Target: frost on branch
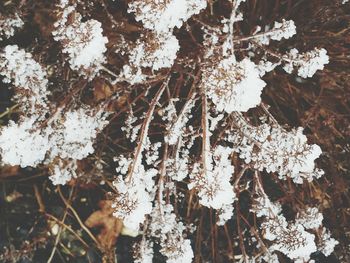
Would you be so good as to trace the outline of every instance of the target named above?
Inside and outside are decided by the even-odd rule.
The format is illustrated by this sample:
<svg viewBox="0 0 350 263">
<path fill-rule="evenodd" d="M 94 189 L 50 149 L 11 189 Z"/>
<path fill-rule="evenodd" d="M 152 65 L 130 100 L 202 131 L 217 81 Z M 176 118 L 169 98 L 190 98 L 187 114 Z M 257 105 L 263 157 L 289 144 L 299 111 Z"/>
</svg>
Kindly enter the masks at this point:
<svg viewBox="0 0 350 263">
<path fill-rule="evenodd" d="M 255 64 L 247 58 L 246 58 L 239 62 L 238 63 L 233 55 L 218 62 L 217 65 L 213 65 L 209 68 L 206 68 L 202 74 L 202 85 L 205 89 L 208 97 L 213 101 L 218 111 L 224 111 L 230 113 L 234 111 L 241 111 L 245 112 L 259 104 L 261 100 L 261 93 L 266 84 L 259 76 L 259 72 Z"/>
<path fill-rule="evenodd" d="M 270 210 L 268 213 L 257 214 L 257 216 L 261 216 L 265 218 L 265 220 L 262 224 L 262 228 L 264 232 L 264 238 L 269 240 L 273 242 L 269 249 L 269 250 L 274 251 L 279 251 L 297 262 L 301 261 L 301 262 L 309 260 L 311 254 L 317 250 L 315 242 L 315 236 L 305 230 L 303 226 L 299 224 L 295 224 L 287 222 L 284 216 L 279 214 L 281 212 L 275 209 L 279 206 L 265 200 L 268 198 L 264 192 L 259 194 L 259 199 L 254 200 L 256 203 L 252 211 L 260 211 L 255 209 L 263 206 L 264 203 L 269 205 L 263 209 Z M 261 200 L 265 201 L 263 203 L 257 204 Z M 276 214 L 273 212 L 279 212 Z"/>
<path fill-rule="evenodd" d="M 192 133 L 185 132 L 178 137 L 176 145 L 176 150 L 174 155 L 170 157 L 166 160 L 166 166 L 167 174 L 172 180 L 177 181 L 181 181 L 187 177 L 188 177 L 190 169 L 189 164 L 191 159 L 190 156 L 190 150 L 193 145 L 193 138 L 191 137 Z"/>
<path fill-rule="evenodd" d="M 312 181 L 314 177 L 318 178 L 323 175 L 323 171 L 316 168 L 314 161 L 321 155 L 321 150 L 319 146 L 314 144 L 312 145 L 307 144 L 307 138 L 303 133 L 303 128 L 293 129 L 289 132 L 286 131 L 280 126 L 264 124 L 257 127 L 251 126 L 241 121 L 239 129 L 228 135 L 228 140 L 234 144 L 234 150 L 239 153 L 240 158 L 244 159 L 246 163 L 251 163 L 255 169 L 263 171 L 265 168 L 267 172 L 277 172 L 281 179 L 292 178 L 294 182 L 299 184 L 303 183 L 303 179 L 308 181 Z"/>
<path fill-rule="evenodd" d="M 267 45 L 268 45 L 271 39 L 274 40 L 279 41 L 283 39 L 283 38 L 287 39 L 290 38 L 296 34 L 296 28 L 293 20 L 287 20 L 283 19 L 281 23 L 277 22 L 276 21 L 272 29 L 258 36 L 257 35 L 257 40 L 260 44 Z"/>
<path fill-rule="evenodd" d="M 170 31 L 176 27 L 180 28 L 183 22 L 189 19 L 193 15 L 197 14 L 206 7 L 207 3 L 205 0 L 149 0 L 145 1 L 141 0 L 133 0 L 129 5 L 128 13 L 135 13 L 135 17 L 137 21 L 141 21 L 144 27 L 148 29 L 156 31 L 158 33 Z"/>
<path fill-rule="evenodd" d="M 38 63 L 33 59 L 31 54 L 26 52 L 22 49 L 20 49 L 15 45 L 7 45 L 0 54 L 0 74 L 4 77 L 3 82 L 12 84 L 16 90 L 15 100 L 19 103 L 22 110 L 27 116 L 35 115 L 42 119 L 45 113 L 48 109 L 47 102 L 47 97 L 48 93 L 47 89 L 48 81 L 46 78 L 46 73 L 39 63 Z"/>
<path fill-rule="evenodd" d="M 107 114 L 102 111 L 95 112 L 86 108 L 80 108 L 79 110 L 67 112 L 62 121 L 60 114 L 59 116 L 52 119 L 48 126 L 43 125 L 36 116 L 24 118 L 17 124 L 12 121 L 0 130 L 0 149 L 3 163 L 11 165 L 19 165 L 23 167 L 31 166 L 34 167 L 43 162 L 49 163 L 56 158 L 67 159 L 80 160 L 94 152 L 93 144 L 98 132 L 102 130 L 107 123 L 106 119 Z M 72 172 L 74 165 L 65 167 L 62 163 L 58 163 L 51 171 L 51 178 L 55 184 L 64 184 L 69 178 L 74 177 Z"/>
<path fill-rule="evenodd" d="M 140 224 L 144 222 L 145 216 L 151 212 L 154 193 L 154 185 L 155 183 L 153 177 L 157 175 L 158 171 L 154 168 L 146 169 L 142 163 L 142 150 L 139 157 L 137 160 L 129 161 L 128 159 L 121 157 L 117 158 L 120 167 L 117 168 L 117 172 L 120 174 L 114 182 L 113 182 L 116 192 L 113 197 L 113 208 L 115 209 L 113 215 L 123 220 L 124 225 L 131 229 L 138 230 L 140 226 Z M 146 149 L 150 148 L 149 142 L 145 142 L 144 145 Z M 156 159 L 159 153 L 154 152 L 155 157 L 150 157 Z M 128 175 L 124 180 L 122 175 L 127 174 Z"/>
<path fill-rule="evenodd" d="M 53 185 L 63 185 L 73 178 L 77 178 L 85 164 L 82 160 L 90 155 L 93 165 L 105 163 L 110 168 L 111 152 L 115 153 L 116 173 L 114 178 L 100 167 L 95 167 L 100 173 L 106 172 L 104 179 L 113 180 L 112 189 L 113 214 L 127 227 L 142 235 L 135 262 L 152 262 L 153 252 L 158 249 L 168 262 L 192 262 L 195 256 L 191 246 L 194 236 L 201 238 L 204 224 L 198 220 L 199 204 L 211 209 L 202 209 L 204 220 L 208 210 L 215 209 L 214 216 L 219 227 L 231 219 L 230 226 L 215 232 L 220 234 L 231 229 L 239 235 L 227 235 L 235 255 L 237 250 L 241 252 L 241 261 L 262 262 L 278 262 L 278 257 L 285 255 L 297 262 L 310 260 L 310 254 L 318 250 L 329 256 L 337 242 L 322 225 L 323 215 L 314 207 L 310 207 L 292 193 L 299 193 L 300 186 L 286 183 L 294 182 L 300 184 L 320 177 L 324 173 L 315 167 L 315 161 L 321 154 L 320 146 L 308 144 L 302 128 L 288 130 L 278 124 L 261 99 L 262 90 L 266 85 L 262 78 L 281 64 L 289 74 L 296 68 L 299 76 L 310 77 L 328 62 L 328 56 L 323 48 L 300 54 L 294 49 L 284 55 L 278 52 L 278 43 L 274 43 L 273 49 L 267 46 L 271 42 L 291 38 L 296 32 L 294 21 L 281 19 L 263 30 L 259 27 L 249 28 L 251 21 L 240 13 L 239 6 L 244 1 L 168 0 L 125 1 L 121 4 L 109 1 L 82 1 L 60 0 L 52 39 L 47 40 L 50 47 L 60 42 L 70 67 L 76 74 L 52 61 L 51 51 L 42 56 L 48 63 L 50 86 L 44 68 L 29 54 L 15 46 L 6 46 L 0 53 L 0 73 L 5 81 L 15 87 L 15 98 L 20 106 L 17 122 L 5 118 L 5 124 L 0 131 L 0 151 L 3 164 L 38 167 L 41 163 L 48 168 Z M 116 112 L 105 135 L 106 143 L 113 142 L 106 152 L 93 156 L 96 136 L 108 123 L 106 109 L 113 108 Z M 264 174 L 267 183 L 274 181 L 284 192 L 272 188 L 273 200 L 262 191 L 253 193 L 252 188 L 258 184 L 252 177 L 253 172 L 257 176 Z M 199 231 L 191 237 L 185 236 L 191 225 L 185 226 L 183 218 L 200 224 Z M 296 212 L 295 217 L 282 215 L 290 200 L 299 202 L 290 209 Z M 103 99 L 92 97 L 92 91 L 98 93 L 100 88 L 104 94 Z M 238 209 L 234 211 L 234 202 L 240 198 L 248 198 L 247 202 L 237 202 Z M 107 38 L 103 35 L 102 22 L 110 41 L 107 52 Z M 89 83 L 103 69 L 106 74 Z M 47 49 L 37 49 L 35 40 L 30 46 L 34 51 Z M 207 2 L 216 2 L 210 8 L 206 9 Z M 266 21 L 254 15 L 262 25 Z M 214 232 L 212 240 L 214 250 L 216 245 Z M 91 106 L 80 105 L 87 100 Z M 230 8 L 221 13 L 220 7 Z M 99 8 L 107 13 L 98 14 Z M 91 19 L 95 15 L 102 21 Z M 77 78 L 77 74 L 89 79 Z M 246 2 L 248 10 L 252 3 Z M 263 171 L 274 173 L 268 176 Z M 132 19 L 134 14 L 138 24 Z M 263 124 L 258 125 L 259 117 Z M 190 17 L 197 14 L 190 22 Z"/>
<path fill-rule="evenodd" d="M 165 141 L 171 145 L 177 144 L 176 143 L 183 133 L 183 130 L 187 127 L 185 127 L 189 119 L 192 117 L 190 113 L 195 104 L 195 94 L 190 97 L 192 98 L 187 100 L 179 115 L 176 114 L 176 109 L 174 104 L 174 100 L 170 101 L 168 106 L 164 109 L 165 113 L 163 117 L 163 120 L 167 121 L 167 134 L 165 137 Z"/>
<path fill-rule="evenodd" d="M 296 66 L 298 75 L 303 78 L 311 77 L 315 74 L 317 70 L 323 70 L 325 64 L 329 64 L 329 58 L 326 50 L 322 48 L 320 49 L 316 48 L 311 51 L 299 54 L 299 51 L 293 47 L 290 52 L 283 56 L 283 60 L 285 61 L 284 69 L 287 73 L 291 73 Z"/>
<path fill-rule="evenodd" d="M 6 39 L 9 38 L 14 35 L 16 30 L 22 27 L 23 27 L 24 23 L 20 17 L 19 18 L 18 14 L 13 14 L 15 15 L 5 17 L 1 15 L 0 16 L 0 40 Z"/>
<path fill-rule="evenodd" d="M 75 12 L 75 5 L 68 5 L 66 1 L 61 1 L 60 9 L 62 7 L 62 12 L 58 20 L 55 24 L 55 31 L 52 32 L 55 40 L 61 42 L 63 48 L 63 52 L 68 54 L 69 58 L 69 63 L 72 70 L 78 71 L 79 75 L 85 76 L 91 79 L 98 73 L 106 59 L 104 55 L 106 48 L 107 38 L 103 36 L 102 31 L 101 23 L 96 20 L 92 19 L 82 22 L 82 17 L 79 13 Z"/>
<path fill-rule="evenodd" d="M 155 183 L 153 178 L 158 174 L 158 170 L 152 167 L 152 162 L 158 159 L 158 144 L 152 145 L 148 137 L 149 126 L 157 103 L 166 87 L 166 82 L 165 82 L 154 97 L 148 110 L 140 131 L 139 141 L 134 153 L 132 162 L 129 162 L 123 158 L 116 158 L 119 160 L 125 160 L 124 165 L 129 165 L 125 179 L 123 177 L 123 172 L 127 169 L 120 169 L 118 177 L 113 183 L 116 189 L 114 196 L 113 208 L 115 209 L 114 216 L 123 220 L 124 224 L 128 227 L 132 229 L 138 230 L 141 223 L 143 223 L 146 215 L 150 213 L 152 209 L 152 205 L 155 189 Z M 145 161 L 149 167 L 145 167 L 143 163 L 143 159 L 147 159 Z"/>
</svg>

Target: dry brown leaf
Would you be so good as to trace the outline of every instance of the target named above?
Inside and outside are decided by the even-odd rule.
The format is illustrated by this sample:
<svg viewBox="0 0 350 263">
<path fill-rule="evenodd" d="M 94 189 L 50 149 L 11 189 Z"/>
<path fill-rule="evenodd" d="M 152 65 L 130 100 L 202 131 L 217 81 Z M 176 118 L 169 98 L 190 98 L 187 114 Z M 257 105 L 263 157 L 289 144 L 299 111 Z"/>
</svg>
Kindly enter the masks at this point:
<svg viewBox="0 0 350 263">
<path fill-rule="evenodd" d="M 20 166 L 7 166 L 3 167 L 0 171 L 0 178 L 5 178 L 13 176 L 19 175 L 20 170 L 19 167 Z"/>
<path fill-rule="evenodd" d="M 101 79 L 96 79 L 93 84 L 94 86 L 94 96 L 97 101 L 103 100 L 109 98 L 113 93 L 113 91 L 111 87 L 107 84 L 105 80 Z"/>
<path fill-rule="evenodd" d="M 110 249 L 114 246 L 121 231 L 122 231 L 123 225 L 122 221 L 113 216 L 113 210 L 111 206 L 112 202 L 108 200 L 103 200 L 99 202 L 100 210 L 94 212 L 86 219 L 85 223 L 89 228 L 100 227 L 100 232 L 97 238 L 102 246 L 106 249 Z"/>
</svg>

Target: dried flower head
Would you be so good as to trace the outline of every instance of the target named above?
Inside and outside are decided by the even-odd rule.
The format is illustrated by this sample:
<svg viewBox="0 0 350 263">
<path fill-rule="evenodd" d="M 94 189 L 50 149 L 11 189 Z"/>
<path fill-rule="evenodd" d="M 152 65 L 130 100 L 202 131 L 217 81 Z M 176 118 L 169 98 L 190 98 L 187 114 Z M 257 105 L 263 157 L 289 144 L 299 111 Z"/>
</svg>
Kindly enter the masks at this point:
<svg viewBox="0 0 350 263">
<path fill-rule="evenodd" d="M 162 68 L 168 68 L 172 66 L 176 58 L 176 54 L 180 47 L 178 41 L 175 36 L 169 33 L 158 34 L 150 33 L 139 40 L 136 47 L 130 52 L 129 61 L 133 66 L 140 67 L 149 67 L 153 70 L 158 70 Z"/>
<path fill-rule="evenodd" d="M 207 96 L 213 101 L 218 111 L 224 111 L 230 113 L 234 111 L 242 111 L 244 112 L 254 107 L 259 104 L 261 100 L 260 96 L 263 88 L 267 84 L 259 77 L 259 72 L 255 64 L 247 58 L 246 58 L 239 62 L 237 62 L 234 56 L 231 56 L 220 61 L 219 61 L 218 65 L 211 65 L 210 68 L 205 69 L 202 74 L 202 84 L 206 91 Z"/>
<path fill-rule="evenodd" d="M 1 15 L 0 16 L 0 40 L 6 39 L 9 38 L 15 34 L 15 31 L 22 27 L 23 27 L 24 23 L 22 19 L 20 18 L 18 14 L 16 14 L 9 16 L 5 17 Z"/>
<path fill-rule="evenodd" d="M 12 83 L 16 90 L 15 98 L 20 105 L 22 112 L 28 116 L 35 115 L 43 117 L 43 116 L 48 109 L 47 100 L 48 91 L 47 89 L 48 81 L 46 77 L 46 73 L 40 64 L 33 59 L 31 54 L 26 52 L 22 49 L 20 49 L 15 45 L 7 45 L 0 54 L 0 74 L 4 77 L 3 82 L 8 83 Z"/>
<path fill-rule="evenodd" d="M 86 22 L 82 22 L 82 16 L 78 13 L 75 12 L 75 5 L 65 5 L 64 2 L 61 6 L 63 9 L 61 16 L 55 24 L 56 30 L 52 32 L 55 40 L 61 42 L 63 48 L 63 52 L 68 54 L 70 67 L 81 75 L 86 76 L 91 79 L 97 74 L 101 68 L 101 66 L 105 61 L 104 53 L 106 50 L 106 44 L 108 40 L 102 33 L 101 23 L 93 19 L 87 20 Z"/>
<path fill-rule="evenodd" d="M 188 185 L 189 189 L 193 188 L 197 190 L 200 201 L 199 201 L 202 205 L 216 209 L 224 208 L 225 206 L 233 203 L 235 199 L 235 194 L 233 190 L 233 186 L 231 185 L 230 180 L 234 172 L 234 168 L 229 157 L 232 149 L 221 146 L 217 146 L 213 153 L 208 161 L 208 167 L 203 168 L 200 163 L 196 163 L 190 177 L 192 182 Z"/>
<path fill-rule="evenodd" d="M 181 27 L 183 22 L 189 19 L 193 15 L 198 14 L 201 10 L 205 8 L 207 4 L 205 0 L 149 0 L 145 1 L 139 0 L 133 0 L 129 5 L 128 13 L 135 13 L 135 17 L 137 21 L 141 21 L 144 27 L 155 31 L 159 33 L 164 32 L 170 31 L 176 27 Z"/>
<path fill-rule="evenodd" d="M 315 168 L 315 160 L 321 154 L 321 150 L 319 146 L 314 144 L 312 145 L 307 144 L 307 138 L 303 133 L 303 128 L 294 129 L 289 132 L 285 131 L 281 126 L 271 126 L 264 124 L 258 127 L 254 127 L 241 122 L 239 130 L 227 137 L 234 145 L 235 151 L 239 152 L 241 157 L 247 163 L 252 163 L 255 168 L 261 171 L 265 169 L 269 172 L 278 172 L 280 179 L 292 178 L 295 183 L 303 183 L 303 178 L 308 181 L 312 181 L 314 177 L 318 178 L 324 173 Z"/>
<path fill-rule="evenodd" d="M 326 50 L 322 48 L 320 49 L 316 48 L 311 51 L 299 54 L 299 51 L 293 47 L 290 52 L 283 56 L 285 63 L 284 67 L 283 67 L 286 72 L 291 73 L 294 67 L 298 68 L 297 72 L 300 77 L 304 78 L 311 77 L 315 74 L 317 70 L 322 70 L 324 67 L 324 65 L 329 63 L 329 58 Z"/>
<path fill-rule="evenodd" d="M 63 160 L 59 159 L 57 163 L 52 166 L 49 171 L 50 171 L 50 179 L 54 185 L 64 185 L 68 182 L 73 178 L 77 177 L 77 172 L 76 174 L 77 166 L 76 160 Z"/>
<path fill-rule="evenodd" d="M 286 39 L 290 38 L 296 34 L 296 27 L 293 20 L 288 20 L 282 19 L 282 23 L 276 22 L 275 21 L 273 28 L 263 34 L 260 35 L 256 38 L 259 43 L 264 45 L 268 45 L 271 39 L 272 40 L 280 41 L 284 38 Z"/>
<path fill-rule="evenodd" d="M 13 165 L 20 165 L 21 167 L 32 166 L 36 166 L 44 160 L 47 152 L 50 148 L 48 137 L 47 133 L 35 129 L 35 124 L 36 118 L 35 117 L 31 118 L 28 118 L 17 124 L 11 120 L 7 126 L 1 128 L 0 133 L 0 151 L 2 158 L 2 162 L 6 164 Z"/>
</svg>

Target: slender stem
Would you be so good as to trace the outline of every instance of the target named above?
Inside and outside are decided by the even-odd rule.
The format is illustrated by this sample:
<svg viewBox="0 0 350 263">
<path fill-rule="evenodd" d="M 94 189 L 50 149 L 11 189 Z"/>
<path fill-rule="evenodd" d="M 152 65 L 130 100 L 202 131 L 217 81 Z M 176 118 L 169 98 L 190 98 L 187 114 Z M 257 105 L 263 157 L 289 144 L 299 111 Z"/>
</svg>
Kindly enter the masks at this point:
<svg viewBox="0 0 350 263">
<path fill-rule="evenodd" d="M 202 137 L 203 135 L 202 142 L 202 157 L 203 169 L 205 173 L 206 174 L 210 169 L 210 154 L 209 156 L 210 150 L 210 134 L 209 129 L 208 118 L 207 113 L 208 115 L 207 102 L 207 98 L 205 92 L 205 90 L 203 90 L 202 97 L 202 117 L 201 121 L 202 125 Z"/>
<path fill-rule="evenodd" d="M 146 144 L 147 140 L 149 127 L 153 114 L 155 107 L 164 91 L 166 86 L 167 86 L 169 79 L 169 77 L 162 85 L 151 102 L 150 107 L 147 113 L 141 129 L 140 140 L 139 138 L 139 143 L 135 151 L 133 164 L 132 162 L 128 175 L 126 179 L 126 182 L 130 182 L 132 177 L 134 173 L 137 169 L 140 164 L 141 166 L 142 153 Z"/>
</svg>

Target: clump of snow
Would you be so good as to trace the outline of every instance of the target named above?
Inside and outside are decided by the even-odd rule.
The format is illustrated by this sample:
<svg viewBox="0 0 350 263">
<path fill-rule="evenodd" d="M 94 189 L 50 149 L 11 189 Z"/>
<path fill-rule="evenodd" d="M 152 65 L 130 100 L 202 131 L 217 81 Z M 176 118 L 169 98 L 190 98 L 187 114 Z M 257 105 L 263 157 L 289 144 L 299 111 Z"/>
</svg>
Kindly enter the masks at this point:
<svg viewBox="0 0 350 263">
<path fill-rule="evenodd" d="M 35 61 L 30 53 L 25 52 L 25 50 L 21 49 L 16 45 L 7 45 L 0 54 L 0 75 L 4 76 L 3 82 L 8 83 L 12 83 L 16 88 L 17 93 L 14 98 L 20 103 L 22 110 L 27 116 L 36 115 L 44 115 L 46 110 L 48 109 L 47 102 L 47 97 L 48 93 L 47 89 L 48 81 L 46 77 L 46 73 L 39 63 Z"/>
<path fill-rule="evenodd" d="M 252 211 L 255 212 L 258 217 L 264 217 L 264 221 L 261 226 L 264 232 L 264 238 L 272 241 L 272 245 L 268 248 L 271 252 L 276 251 L 280 251 L 296 262 L 305 262 L 309 260 L 312 253 L 318 250 L 328 257 L 333 251 L 338 242 L 332 238 L 331 238 L 329 233 L 323 226 L 321 229 L 323 217 L 317 208 L 308 208 L 298 213 L 295 222 L 287 222 L 286 218 L 281 214 L 280 204 L 271 202 L 258 181 L 257 188 L 259 197 L 255 199 L 255 203 Z M 322 229 L 316 245 L 315 239 L 315 235 L 310 233 L 305 229 L 315 230 Z M 260 213 L 259 207 L 263 207 L 264 211 L 271 210 L 268 212 Z M 280 209 L 274 209 L 278 207 Z"/>
<path fill-rule="evenodd" d="M 149 67 L 153 70 L 157 70 L 163 68 L 168 68 L 172 66 L 176 58 L 176 54 L 180 47 L 178 41 L 175 36 L 170 33 L 165 34 L 158 34 L 160 35 L 153 34 L 147 35 L 144 41 L 138 41 L 137 45 L 130 53 L 129 58 L 129 62 L 135 66 L 140 67 Z"/>
<path fill-rule="evenodd" d="M 137 21 L 141 21 L 144 27 L 148 29 L 156 31 L 158 33 L 170 31 L 176 27 L 180 28 L 184 22 L 194 15 L 199 13 L 202 9 L 206 8 L 207 2 L 206 0 L 153 0 L 149 1 L 137 0 L 133 1 L 129 4 L 128 13 L 135 13 L 135 17 Z"/>
<path fill-rule="evenodd" d="M 311 77 L 315 74 L 317 70 L 321 70 L 324 69 L 324 65 L 329 63 L 329 58 L 327 52 L 324 48 L 319 49 L 317 48 L 308 52 L 303 53 L 299 54 L 299 51 L 293 47 L 290 52 L 283 56 L 283 61 L 284 59 L 285 64 L 283 68 L 287 73 L 291 73 L 294 67 L 298 68 L 297 72 L 300 77 L 304 78 Z"/>
<path fill-rule="evenodd" d="M 311 254 L 317 250 L 315 239 L 315 235 L 305 231 L 304 226 L 298 223 L 289 223 L 284 216 L 279 214 L 281 209 L 274 209 L 281 206 L 278 204 L 271 203 L 265 193 L 261 193 L 263 198 L 255 199 L 255 202 L 264 201 L 261 203 L 255 205 L 255 208 L 261 207 L 267 203 L 272 208 L 269 212 L 257 213 L 257 216 L 266 218 L 265 219 L 261 226 L 264 232 L 264 238 L 272 241 L 272 245 L 269 247 L 269 251 L 279 251 L 293 260 L 304 262 L 309 260 Z M 265 208 L 267 211 L 268 207 Z"/>
<path fill-rule="evenodd" d="M 324 254 L 327 258 L 334 250 L 334 247 L 339 244 L 339 242 L 333 238 L 331 236 L 329 232 L 330 231 L 323 227 L 321 231 L 320 239 L 317 245 L 318 246 L 318 250 Z"/>
<path fill-rule="evenodd" d="M 217 211 L 218 221 L 215 223 L 220 226 L 225 225 L 225 224 L 228 220 L 232 218 L 234 209 L 233 204 L 229 204 L 225 205 L 220 209 Z"/>
<path fill-rule="evenodd" d="M 115 209 L 113 214 L 114 216 L 123 220 L 123 224 L 129 228 L 133 229 L 138 230 L 140 225 L 145 219 L 145 215 L 151 213 L 152 209 L 152 199 L 150 195 L 143 186 L 143 182 L 139 180 L 136 176 L 129 182 L 125 182 L 120 175 L 113 183 L 118 193 L 115 197 L 112 207 Z"/>
<path fill-rule="evenodd" d="M 23 27 L 24 23 L 22 19 L 20 18 L 18 14 L 15 14 L 15 15 L 4 17 L 0 15 L 0 40 L 1 40 L 9 38 L 14 35 L 16 30 Z"/>
<path fill-rule="evenodd" d="M 35 166 L 42 162 L 45 158 L 45 156 L 50 147 L 48 137 L 45 133 L 35 129 L 35 124 L 36 118 L 35 117 L 31 118 L 28 118 L 17 124 L 11 120 L 7 126 L 1 128 L 0 133 L 0 150 L 3 163 L 11 165 L 19 165 L 22 167 L 31 166 Z"/>
<path fill-rule="evenodd" d="M 296 27 L 293 20 L 287 20 L 283 19 L 281 23 L 277 22 L 275 22 L 273 28 L 266 32 L 256 37 L 257 41 L 261 44 L 266 45 L 268 45 L 271 39 L 274 40 L 279 41 L 283 39 L 283 38 L 286 39 L 290 38 L 296 34 Z"/>
<path fill-rule="evenodd" d="M 94 152 L 93 143 L 99 131 L 100 131 L 109 123 L 106 119 L 107 115 L 102 111 L 94 112 L 87 108 L 80 108 L 76 110 L 66 112 L 63 121 L 59 120 L 53 124 L 50 140 L 54 142 L 50 155 L 52 159 L 57 156 L 61 158 L 70 158 L 80 160 L 86 157 L 90 154 Z"/>
<path fill-rule="evenodd" d="M 239 62 L 237 62 L 234 56 L 231 56 L 222 60 L 216 65 L 211 66 L 210 69 L 206 69 L 202 74 L 202 84 L 206 91 L 207 96 L 213 101 L 218 111 L 224 111 L 230 113 L 234 111 L 242 111 L 244 112 L 254 107 L 260 103 L 261 99 L 261 93 L 266 84 L 260 77 L 259 71 L 254 63 L 250 59 L 246 58 Z"/>
<path fill-rule="evenodd" d="M 261 77 L 265 75 L 266 73 L 271 71 L 275 69 L 277 66 L 281 64 L 280 62 L 274 63 L 271 62 L 266 59 L 262 59 L 257 66 L 258 70 L 259 70 L 260 74 Z"/>
<path fill-rule="evenodd" d="M 179 241 L 179 237 L 175 236 L 170 236 L 170 237 L 166 244 L 167 246 L 161 247 L 163 248 L 159 251 L 168 258 L 167 259 L 166 263 L 191 263 L 194 256 L 190 240 L 188 239 L 180 239 Z"/>
<path fill-rule="evenodd" d="M 285 131 L 281 126 L 272 126 L 265 124 L 258 127 L 254 127 L 240 121 L 240 129 L 227 137 L 234 145 L 234 150 L 240 153 L 240 157 L 247 163 L 252 163 L 255 169 L 262 170 L 266 169 L 267 172 L 278 172 L 280 179 L 286 179 L 286 176 L 292 178 L 295 183 L 303 184 L 303 179 L 310 181 L 323 175 L 322 171 L 315 168 L 315 159 L 319 157 L 322 152 L 319 146 L 314 144 L 312 145 L 307 144 L 307 138 L 303 133 L 303 128 L 294 129 L 289 132 Z"/>
<path fill-rule="evenodd" d="M 172 205 L 168 204 L 167 205 L 162 201 L 153 208 L 151 215 L 150 236 L 159 239 L 159 243 L 161 247 L 160 251 L 163 255 L 167 257 L 167 263 L 191 263 L 194 256 L 190 240 L 183 237 L 183 233 L 186 229 L 183 223 L 177 220 L 176 215 L 174 214 Z"/>
<path fill-rule="evenodd" d="M 315 236 L 304 229 L 303 226 L 296 224 L 297 225 L 292 224 L 287 227 L 289 228 L 284 228 L 279 235 L 278 239 L 271 247 L 271 249 L 279 251 L 286 255 L 293 260 L 297 260 L 308 261 L 312 253 L 318 251 L 315 242 Z"/>
<path fill-rule="evenodd" d="M 108 40 L 107 38 L 103 36 L 103 30 L 99 21 L 92 19 L 82 22 L 82 17 L 79 13 L 75 13 L 75 6 L 64 5 L 64 2 L 61 7 L 63 10 L 62 15 L 55 25 L 56 30 L 52 32 L 55 40 L 61 42 L 63 48 L 63 52 L 68 54 L 70 67 L 74 70 L 78 71 L 80 75 L 83 75 L 92 78 L 98 73 L 106 59 L 104 54 Z M 67 17 L 74 18 L 73 20 Z"/>
<path fill-rule="evenodd" d="M 59 159 L 58 163 L 54 164 L 50 169 L 50 174 L 51 174 L 49 178 L 55 186 L 56 185 L 64 185 L 73 178 L 77 177 L 76 168 L 77 170 L 77 165 L 76 160 L 70 160 L 65 162 L 60 159 Z"/>
<path fill-rule="evenodd" d="M 107 123 L 106 119 L 107 115 L 101 111 L 95 113 L 87 109 L 81 108 L 79 110 L 67 112 L 63 120 L 60 118 L 54 118 L 48 126 L 42 125 L 37 116 L 22 118 L 18 125 L 11 120 L 8 125 L 2 128 L 0 132 L 0 149 L 3 163 L 14 165 L 19 165 L 22 167 L 30 166 L 35 167 L 44 161 L 49 162 L 58 157 L 63 159 L 68 158 L 79 160 L 86 157 L 94 151 L 93 144 L 98 132 L 102 130 Z M 52 177 L 54 181 L 58 181 L 57 176 Z M 61 174 L 67 177 L 63 172 Z"/>
<path fill-rule="evenodd" d="M 189 190 L 193 188 L 198 191 L 199 201 L 202 205 L 216 209 L 221 209 L 228 205 L 233 203 L 235 199 L 235 194 L 233 190 L 233 186 L 231 185 L 230 180 L 234 172 L 234 168 L 231 163 L 230 156 L 232 151 L 229 147 L 217 146 L 212 154 L 209 158 L 210 162 L 206 168 L 202 168 L 200 163 L 196 163 L 191 174 L 190 175 L 191 181 L 188 185 Z"/>
<path fill-rule="evenodd" d="M 302 225 L 307 229 L 316 229 L 322 225 L 323 217 L 323 216 L 316 207 L 310 207 L 298 213 L 296 219 L 296 223 L 298 223 Z"/>
</svg>

